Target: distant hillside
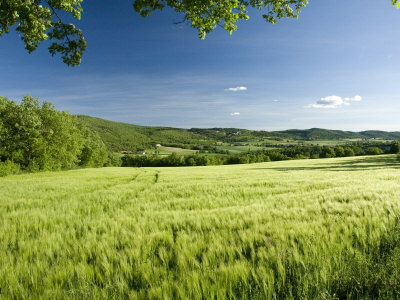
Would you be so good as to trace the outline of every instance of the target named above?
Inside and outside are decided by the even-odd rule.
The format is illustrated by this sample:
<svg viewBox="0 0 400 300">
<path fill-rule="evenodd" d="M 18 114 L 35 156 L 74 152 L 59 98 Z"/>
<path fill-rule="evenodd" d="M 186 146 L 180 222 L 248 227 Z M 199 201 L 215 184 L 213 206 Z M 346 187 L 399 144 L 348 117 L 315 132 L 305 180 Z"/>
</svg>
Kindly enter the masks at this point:
<svg viewBox="0 0 400 300">
<path fill-rule="evenodd" d="M 368 139 L 400 140 L 400 132 L 370 131 L 357 132 L 334 130 L 315 128 L 304 130 L 293 129 L 282 131 L 257 131 L 244 129 L 230 128 L 213 128 L 205 129 L 201 128 L 183 129 L 167 127 L 160 127 L 142 126 L 105 120 L 98 118 L 81 115 L 77 115 L 78 123 L 98 132 L 108 149 L 112 151 L 132 150 L 136 150 L 153 148 L 157 144 L 187 148 L 204 145 L 213 145 L 218 141 L 231 143 L 234 142 L 253 142 L 273 140 L 281 141 L 282 140 L 306 141 L 323 140 Z"/>
<path fill-rule="evenodd" d="M 214 128 L 210 129 L 194 128 L 189 130 L 194 133 L 218 140 L 229 142 L 246 142 L 263 139 L 274 139 L 279 140 L 286 139 L 310 141 L 317 140 L 332 140 L 355 139 L 373 139 L 396 140 L 400 139 L 400 132 L 370 131 L 356 132 L 315 128 L 303 130 L 295 129 L 280 131 L 259 131 L 231 128 Z"/>
<path fill-rule="evenodd" d="M 203 136 L 191 132 L 186 129 L 182 129 L 166 127 L 158 127 L 142 126 L 110 121 L 98 118 L 81 115 L 77 115 L 78 123 L 98 132 L 103 141 L 109 150 L 113 151 L 132 150 L 136 150 L 152 148 L 157 144 L 161 144 L 165 146 L 179 146 L 200 145 L 214 143 Z"/>
<path fill-rule="evenodd" d="M 396 140 L 400 139 L 400 132 L 371 131 L 355 132 L 349 131 L 331 130 L 316 128 L 305 130 L 287 130 L 283 132 L 299 137 L 306 140 L 329 140 L 352 139 L 377 139 Z"/>
</svg>

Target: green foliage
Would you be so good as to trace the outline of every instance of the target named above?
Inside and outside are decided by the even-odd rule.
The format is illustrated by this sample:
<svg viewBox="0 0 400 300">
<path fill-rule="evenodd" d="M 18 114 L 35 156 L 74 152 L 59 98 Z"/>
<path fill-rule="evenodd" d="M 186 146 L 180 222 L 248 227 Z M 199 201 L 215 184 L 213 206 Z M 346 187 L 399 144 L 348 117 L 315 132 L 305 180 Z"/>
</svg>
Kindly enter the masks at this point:
<svg viewBox="0 0 400 300">
<path fill-rule="evenodd" d="M 4 161 L 6 162 L 1 162 L 0 160 L 0 177 L 3 177 L 9 175 L 18 174 L 20 171 L 20 166 L 17 164 L 9 160 Z"/>
<path fill-rule="evenodd" d="M 286 18 L 297 18 L 301 8 L 308 4 L 308 0 L 253 0 L 249 1 L 239 0 L 227 1 L 205 0 L 194 1 L 190 0 L 165 1 L 163 0 L 135 0 L 133 5 L 135 10 L 141 14 L 141 16 L 146 17 L 154 10 L 162 10 L 165 6 L 169 6 L 177 12 L 183 14 L 184 21 L 188 21 L 192 27 L 197 29 L 200 38 L 204 39 L 207 34 L 216 28 L 217 25 L 220 25 L 226 30 L 231 33 L 237 29 L 236 21 L 243 20 L 249 20 L 247 8 L 256 8 L 260 10 L 265 9 L 266 13 L 262 16 L 266 21 L 275 24 L 277 19 Z"/>
<path fill-rule="evenodd" d="M 356 156 L 363 155 L 364 153 L 363 149 L 361 147 L 357 146 L 353 147 L 352 148 L 352 149 L 354 153 Z"/>
<path fill-rule="evenodd" d="M 106 165 L 107 166 L 121 167 L 122 165 L 122 155 L 118 153 L 108 152 L 107 155 L 108 157 Z"/>
<path fill-rule="evenodd" d="M 10 29 L 14 27 L 21 37 L 29 53 L 35 50 L 42 41 L 53 40 L 48 50 L 52 55 L 61 54 L 63 62 L 69 66 L 76 66 L 81 63 L 82 55 L 86 48 L 86 43 L 82 31 L 71 24 L 64 23 L 60 16 L 65 13 L 80 21 L 82 10 L 81 4 L 84 0 L 2 0 L 0 4 L 0 36 L 4 33 L 8 33 Z M 231 0 L 227 1 L 209 0 L 134 0 L 133 5 L 134 10 L 144 17 L 149 16 L 154 10 L 163 10 L 166 5 L 183 16 L 182 23 L 187 22 L 194 28 L 198 29 L 198 35 L 202 39 L 219 25 L 230 33 L 236 30 L 238 20 L 249 20 L 248 9 L 255 8 L 264 12 L 263 17 L 266 21 L 275 24 L 281 18 L 298 18 L 301 9 L 308 5 L 308 0 Z M 400 0 L 391 0 L 392 4 L 399 8 Z"/>
<path fill-rule="evenodd" d="M 390 149 L 390 153 L 395 154 L 400 153 L 400 141 L 396 141 L 398 142 L 394 142 L 391 146 Z"/>
<path fill-rule="evenodd" d="M 50 53 L 53 55 L 60 53 L 64 63 L 70 66 L 75 66 L 80 64 L 83 51 L 86 49 L 86 43 L 83 37 L 81 30 L 76 28 L 73 24 L 65 24 L 60 18 L 58 12 L 68 13 L 76 19 L 80 19 L 82 10 L 81 5 L 82 0 L 28 0 L 28 1 L 14 0 L 0 1 L 0 36 L 4 33 L 8 33 L 11 27 L 16 26 L 15 30 L 19 33 L 29 53 L 35 50 L 41 42 L 48 40 L 53 41 L 49 48 Z"/>
<path fill-rule="evenodd" d="M 332 158 L 336 156 L 334 149 L 330 147 L 323 147 L 323 149 L 320 155 L 321 158 Z"/>
<path fill-rule="evenodd" d="M 108 159 L 108 154 L 105 146 L 103 142 L 97 133 L 90 130 L 84 127 L 81 127 L 81 131 L 84 139 L 84 144 L 81 152 L 78 157 L 79 161 L 79 165 L 83 167 L 103 167 L 107 163 Z"/>
<path fill-rule="evenodd" d="M 391 0 L 393 6 L 394 4 L 398 10 L 400 7 L 400 0 Z"/>
<path fill-rule="evenodd" d="M 338 146 L 334 147 L 324 146 L 291 146 L 269 150 L 251 151 L 245 153 L 233 154 L 214 154 L 205 156 L 197 153 L 193 155 L 180 155 L 173 153 L 168 156 L 161 156 L 156 154 L 150 155 L 126 155 L 122 157 L 122 167 L 165 167 L 196 166 L 242 164 L 247 164 L 274 161 L 278 161 L 296 159 L 307 159 L 328 158 L 352 156 L 357 152 L 357 155 L 377 155 L 384 154 L 381 148 L 375 147 L 370 147 L 364 152 L 359 146 L 349 146 L 345 148 Z"/>
<path fill-rule="evenodd" d="M 110 121 L 92 117 L 79 115 L 78 118 L 78 123 L 98 133 L 100 137 L 105 144 L 108 150 L 112 152 L 127 151 L 135 152 L 144 149 L 155 148 L 156 144 L 161 144 L 164 146 L 177 146 L 183 148 L 190 148 L 194 145 L 200 146 L 203 145 L 213 144 L 215 142 L 206 137 L 193 133 L 185 129 L 172 128 L 168 127 L 156 127 L 142 126 L 123 123 Z"/>
<path fill-rule="evenodd" d="M 344 148 L 340 146 L 336 146 L 335 148 L 334 146 L 335 157 L 343 157 L 345 156 L 345 152 Z"/>
<path fill-rule="evenodd" d="M 355 132 L 335 130 L 331 130 L 315 128 L 303 130 L 295 130 L 275 131 L 271 132 L 265 131 L 257 131 L 233 128 L 213 128 L 209 129 L 193 128 L 190 131 L 214 140 L 218 140 L 229 143 L 258 141 L 271 140 L 281 141 L 285 140 L 296 141 L 309 141 L 328 140 L 332 141 L 349 140 L 355 139 L 360 140 L 380 139 L 387 140 L 396 140 L 400 139 L 400 132 L 370 131 Z"/>
<path fill-rule="evenodd" d="M 10 160 L 20 165 L 24 168 L 31 171 L 46 170 L 55 170 L 74 167 L 77 161 L 77 156 L 80 152 L 82 147 L 82 139 L 76 124 L 76 118 L 65 112 L 57 111 L 51 103 L 45 102 L 41 105 L 39 99 L 28 96 L 25 96 L 19 105 L 16 101 L 10 101 L 6 98 L 1 98 L 0 117 L 2 121 L 0 141 L 0 161 Z"/>
<path fill-rule="evenodd" d="M 344 156 L 346 157 L 350 157 L 355 155 L 354 149 L 353 149 L 350 147 L 345 147 L 344 150 Z"/>
<path fill-rule="evenodd" d="M 369 147 L 371 148 L 367 148 L 365 151 L 365 154 L 370 155 L 378 155 L 383 154 L 383 152 L 380 148 L 376 147 Z"/>
<path fill-rule="evenodd" d="M 381 143 L 381 139 L 396 140 L 400 138 L 400 132 L 367 131 L 363 132 L 350 132 L 320 129 L 278 131 L 274 132 L 248 130 L 233 128 L 218 128 L 204 129 L 194 128 L 189 130 L 176 128 L 164 127 L 156 127 L 142 126 L 109 121 L 93 117 L 78 115 L 78 123 L 98 133 L 110 152 L 130 151 L 134 152 L 144 149 L 153 149 L 156 144 L 187 149 L 201 150 L 205 150 L 209 152 L 224 154 L 228 150 L 232 150 L 241 149 L 236 152 L 247 152 L 248 149 L 255 150 L 262 150 L 262 145 L 269 146 L 262 144 L 257 147 L 249 145 L 241 147 L 237 146 L 233 148 L 216 148 L 215 145 L 217 141 L 228 143 L 242 142 L 247 143 L 276 139 L 278 143 L 283 140 L 295 141 L 299 143 L 307 141 L 311 143 L 316 140 L 325 139 L 327 143 L 336 144 L 343 139 L 345 144 L 347 139 L 359 139 L 361 143 Z M 288 143 L 284 143 L 273 145 L 276 147 L 286 147 Z M 362 155 L 362 148 L 359 149 L 356 155 Z"/>
<path fill-rule="evenodd" d="M 30 171 L 70 169 L 79 165 L 85 167 L 100 167 L 105 165 L 109 159 L 106 148 L 98 134 L 84 127 L 78 128 L 76 117 L 64 111 L 59 111 L 49 102 L 40 103 L 39 99 L 27 96 L 19 103 L 0 96 L 0 162 L 9 161 L 20 165 L 22 169 Z"/>
<path fill-rule="evenodd" d="M 64 172 L 19 175 L 0 178 L 0 298 L 9 299 L 278 299 L 398 299 L 400 295 L 400 251 L 399 247 L 400 171 L 395 155 L 314 160 L 288 161 L 251 165 L 173 168 L 111 168 L 75 170 Z"/>
</svg>

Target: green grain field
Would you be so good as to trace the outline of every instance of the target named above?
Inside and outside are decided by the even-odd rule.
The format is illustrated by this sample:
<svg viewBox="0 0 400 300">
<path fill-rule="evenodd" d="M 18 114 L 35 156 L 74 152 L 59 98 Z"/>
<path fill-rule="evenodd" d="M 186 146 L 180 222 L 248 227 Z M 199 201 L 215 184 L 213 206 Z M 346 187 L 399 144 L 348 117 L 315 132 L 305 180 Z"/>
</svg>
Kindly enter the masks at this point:
<svg viewBox="0 0 400 300">
<path fill-rule="evenodd" d="M 197 153 L 199 151 L 195 150 L 186 149 L 175 147 L 171 147 L 161 146 L 154 149 L 150 149 L 145 152 L 148 153 L 157 153 L 160 155 L 169 155 L 173 153 L 184 155 L 188 155 Z"/>
<path fill-rule="evenodd" d="M 199 299 L 309 299 L 384 298 L 391 299 L 400 297 L 400 163 L 395 156 L 384 156 L 276 162 L 247 165 L 171 168 L 102 168 L 20 175 L 0 178 L 0 299 Z"/>
</svg>

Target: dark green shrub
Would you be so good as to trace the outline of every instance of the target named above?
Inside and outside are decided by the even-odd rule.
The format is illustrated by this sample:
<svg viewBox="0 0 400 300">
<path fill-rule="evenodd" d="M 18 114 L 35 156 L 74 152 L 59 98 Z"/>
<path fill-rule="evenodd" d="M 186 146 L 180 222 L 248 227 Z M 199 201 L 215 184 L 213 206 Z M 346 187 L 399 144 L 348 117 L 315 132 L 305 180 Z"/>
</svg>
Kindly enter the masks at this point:
<svg viewBox="0 0 400 300">
<path fill-rule="evenodd" d="M 116 153 L 108 153 L 108 159 L 106 165 L 106 166 L 121 167 L 122 163 L 122 158 L 120 154 Z"/>
<path fill-rule="evenodd" d="M 346 157 L 350 157 L 355 155 L 355 154 L 352 148 L 348 147 L 345 147 L 344 149 L 344 153 Z"/>
<path fill-rule="evenodd" d="M 8 175 L 17 174 L 20 172 L 20 166 L 17 164 L 9 160 L 8 160 L 4 162 L 0 162 L 0 177 L 3 177 Z"/>
<path fill-rule="evenodd" d="M 393 143 L 390 148 L 390 153 L 391 153 L 395 154 L 400 153 L 400 141 Z"/>
<path fill-rule="evenodd" d="M 383 152 L 380 148 L 376 147 L 371 147 L 367 149 L 366 148 L 365 154 L 368 155 L 378 155 L 383 154 Z"/>
<path fill-rule="evenodd" d="M 335 146 L 337 147 L 334 147 L 335 156 L 338 157 L 343 157 L 345 156 L 345 152 L 344 148 L 340 146 Z"/>
<path fill-rule="evenodd" d="M 334 149 L 330 147 L 325 147 L 322 149 L 322 153 L 320 154 L 320 158 L 334 158 L 336 155 Z"/>
</svg>

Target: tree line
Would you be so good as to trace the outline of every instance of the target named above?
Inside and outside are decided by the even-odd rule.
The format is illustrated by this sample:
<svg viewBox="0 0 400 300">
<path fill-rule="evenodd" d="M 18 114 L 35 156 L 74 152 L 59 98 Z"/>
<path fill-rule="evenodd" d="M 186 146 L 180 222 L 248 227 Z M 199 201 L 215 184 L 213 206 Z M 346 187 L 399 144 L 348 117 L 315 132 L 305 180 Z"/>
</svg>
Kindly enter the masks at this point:
<svg viewBox="0 0 400 300">
<path fill-rule="evenodd" d="M 197 154 L 185 155 L 179 155 L 173 152 L 170 156 L 150 155 L 125 155 L 122 159 L 122 167 L 167 167 L 190 166 L 224 165 L 235 164 L 243 164 L 299 159 L 312 159 L 323 158 L 346 157 L 366 155 L 371 155 L 392 154 L 400 153 L 400 142 L 395 142 L 390 145 L 372 146 L 363 148 L 359 146 L 337 146 L 333 147 L 327 146 L 304 146 L 288 147 L 280 149 L 256 151 L 238 154 L 214 155 L 201 155 Z"/>
<path fill-rule="evenodd" d="M 103 142 L 97 133 L 83 126 L 78 126 L 76 117 L 65 111 L 59 111 L 49 102 L 40 102 L 38 98 L 34 98 L 30 96 L 25 96 L 20 103 L 0 96 L 0 175 L 5 175 L 22 171 L 34 172 L 41 171 L 50 171 L 83 167 L 102 167 L 113 161 L 112 155 L 108 153 Z"/>
<path fill-rule="evenodd" d="M 384 144 L 337 146 L 289 146 L 276 149 L 256 151 L 238 154 L 230 154 L 225 151 L 218 153 L 199 153 L 185 156 L 176 154 L 172 154 L 168 156 L 152 155 L 127 155 L 121 158 L 117 153 L 108 150 L 97 132 L 77 122 L 77 117 L 67 112 L 58 110 L 49 102 L 40 102 L 38 98 L 25 96 L 20 103 L 0 96 L 0 176 L 18 173 L 22 171 L 30 172 L 62 170 L 83 167 L 123 166 L 128 167 L 173 166 L 198 166 L 253 163 L 294 159 L 307 159 L 341 157 L 363 155 L 375 155 L 400 152 L 400 142 L 395 142 L 391 144 Z M 210 152 L 217 149 L 207 145 L 200 145 L 201 152 Z"/>
</svg>

